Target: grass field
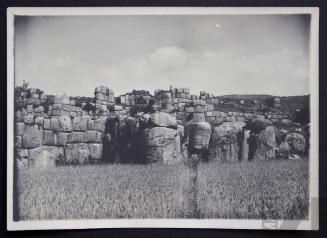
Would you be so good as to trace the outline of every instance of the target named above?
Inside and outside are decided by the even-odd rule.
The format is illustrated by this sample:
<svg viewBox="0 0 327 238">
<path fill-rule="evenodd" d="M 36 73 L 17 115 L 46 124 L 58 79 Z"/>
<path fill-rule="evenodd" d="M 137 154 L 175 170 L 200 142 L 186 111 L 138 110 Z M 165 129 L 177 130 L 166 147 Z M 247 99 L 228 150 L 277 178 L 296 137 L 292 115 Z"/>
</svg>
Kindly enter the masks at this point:
<svg viewBox="0 0 327 238">
<path fill-rule="evenodd" d="M 253 162 L 247 163 L 221 164 L 201 164 L 199 169 L 198 184 L 198 202 L 201 218 L 232 218 L 237 219 L 241 218 L 266 219 L 305 219 L 308 215 L 309 202 L 308 167 L 308 160 L 300 161 L 287 161 L 282 161 Z"/>
<path fill-rule="evenodd" d="M 189 169 L 183 165 L 155 165 L 96 165 L 69 167 L 61 167 L 51 170 L 38 171 L 34 170 L 19 171 L 18 180 L 18 215 L 20 220 L 56 219 L 127 218 L 185 218 L 185 190 L 188 185 Z M 198 201 L 199 217 L 204 218 L 277 218 L 300 219 L 306 218 L 308 211 L 308 161 L 278 161 L 225 164 L 211 163 L 198 165 Z"/>
</svg>

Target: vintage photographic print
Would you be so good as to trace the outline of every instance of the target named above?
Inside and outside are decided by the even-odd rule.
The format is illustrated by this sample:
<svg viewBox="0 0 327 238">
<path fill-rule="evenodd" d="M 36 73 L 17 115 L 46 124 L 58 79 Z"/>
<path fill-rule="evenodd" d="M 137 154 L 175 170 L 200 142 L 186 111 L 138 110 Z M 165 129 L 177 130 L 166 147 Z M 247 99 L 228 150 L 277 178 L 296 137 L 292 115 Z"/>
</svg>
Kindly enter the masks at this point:
<svg viewBox="0 0 327 238">
<path fill-rule="evenodd" d="M 318 8 L 9 8 L 7 13 L 8 25 L 8 163 L 7 220 L 9 230 L 115 228 L 119 227 L 265 229 L 317 230 L 318 223 Z"/>
</svg>

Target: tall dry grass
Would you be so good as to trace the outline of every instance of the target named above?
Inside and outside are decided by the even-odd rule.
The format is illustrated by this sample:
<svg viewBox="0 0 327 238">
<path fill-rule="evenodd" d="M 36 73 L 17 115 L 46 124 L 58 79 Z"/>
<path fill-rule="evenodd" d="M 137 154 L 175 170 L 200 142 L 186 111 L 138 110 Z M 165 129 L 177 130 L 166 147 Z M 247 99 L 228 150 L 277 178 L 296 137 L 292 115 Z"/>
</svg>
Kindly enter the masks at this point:
<svg viewBox="0 0 327 238">
<path fill-rule="evenodd" d="M 20 220 L 80 219 L 131 218 L 183 218 L 188 217 L 189 203 L 186 198 L 190 190 L 190 179 L 192 175 L 189 168 L 183 164 L 177 165 L 166 165 L 155 164 L 151 165 L 96 165 L 68 167 L 58 167 L 54 169 L 41 171 L 33 170 L 20 171 L 18 178 L 18 215 Z M 197 217 L 204 218 L 281 218 L 298 219 L 306 217 L 308 212 L 308 161 L 269 161 L 267 162 L 255 162 L 228 164 L 210 163 L 202 163 L 198 167 L 196 208 L 198 212 Z"/>
</svg>

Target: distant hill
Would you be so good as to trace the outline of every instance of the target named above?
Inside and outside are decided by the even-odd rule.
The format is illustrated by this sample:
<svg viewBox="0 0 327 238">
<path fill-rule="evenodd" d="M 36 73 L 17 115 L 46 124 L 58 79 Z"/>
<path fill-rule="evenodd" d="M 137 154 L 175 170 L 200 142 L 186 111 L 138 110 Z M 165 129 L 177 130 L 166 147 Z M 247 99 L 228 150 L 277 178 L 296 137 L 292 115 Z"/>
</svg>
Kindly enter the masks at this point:
<svg viewBox="0 0 327 238">
<path fill-rule="evenodd" d="M 260 95 L 253 94 L 234 94 L 232 95 L 226 95 L 218 96 L 215 98 L 222 99 L 239 100 L 243 100 L 241 99 L 248 100 L 264 100 L 268 98 L 275 97 L 272 95 L 268 95 L 264 94 Z"/>
</svg>

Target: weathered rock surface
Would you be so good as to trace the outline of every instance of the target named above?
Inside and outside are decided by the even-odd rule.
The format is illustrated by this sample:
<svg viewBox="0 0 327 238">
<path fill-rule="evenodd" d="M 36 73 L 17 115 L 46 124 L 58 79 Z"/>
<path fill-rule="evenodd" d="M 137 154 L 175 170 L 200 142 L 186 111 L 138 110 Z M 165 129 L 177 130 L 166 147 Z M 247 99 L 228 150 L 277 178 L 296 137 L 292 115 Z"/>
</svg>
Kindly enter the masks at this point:
<svg viewBox="0 0 327 238">
<path fill-rule="evenodd" d="M 68 144 L 68 145 L 65 149 L 66 163 L 73 164 L 84 164 L 88 162 L 89 160 L 90 152 L 87 144 L 85 143 L 80 143 L 76 144 Z"/>
<path fill-rule="evenodd" d="M 70 135 L 70 133 L 60 132 L 56 135 L 56 145 L 61 146 L 66 146 L 68 139 Z"/>
<path fill-rule="evenodd" d="M 15 146 L 18 148 L 22 148 L 22 136 L 15 136 Z"/>
<path fill-rule="evenodd" d="M 103 118 L 99 118 L 94 121 L 94 129 L 98 131 L 103 132 L 105 131 L 105 127 L 107 119 L 106 117 L 101 117 Z"/>
<path fill-rule="evenodd" d="M 36 117 L 35 120 L 35 124 L 43 126 L 44 121 L 44 117 Z"/>
<path fill-rule="evenodd" d="M 50 129 L 54 131 L 59 131 L 59 119 L 56 117 L 52 117 L 50 120 Z"/>
<path fill-rule="evenodd" d="M 73 130 L 76 131 L 86 131 L 87 129 L 87 125 L 89 118 L 89 116 L 83 116 L 79 117 L 75 117 L 73 120 Z"/>
<path fill-rule="evenodd" d="M 241 150 L 241 161 L 248 161 L 249 155 L 249 145 L 248 140 L 250 136 L 250 130 L 245 130 L 243 133 L 242 145 Z"/>
<path fill-rule="evenodd" d="M 51 168 L 55 167 L 56 163 L 56 161 L 60 160 L 64 155 L 64 153 L 63 148 L 58 147 L 54 146 L 42 146 L 29 150 L 29 167 L 38 168 Z"/>
<path fill-rule="evenodd" d="M 33 124 L 34 122 L 34 116 L 32 115 L 26 115 L 28 116 L 24 116 L 24 123 L 27 124 Z"/>
<path fill-rule="evenodd" d="M 89 151 L 91 160 L 92 159 L 101 159 L 102 157 L 102 144 L 90 144 L 88 145 L 89 147 Z"/>
<path fill-rule="evenodd" d="M 159 161 L 165 163 L 173 163 L 181 161 L 180 141 L 180 137 L 178 131 L 170 128 L 160 127 L 155 127 L 153 128 L 144 130 L 143 139 L 143 146 L 146 159 L 149 162 L 155 162 Z"/>
<path fill-rule="evenodd" d="M 199 123 L 194 123 L 190 124 L 189 129 L 189 149 L 192 153 L 192 151 L 201 150 L 206 150 L 208 149 L 211 133 L 211 127 L 209 123 L 207 122 L 197 122 Z"/>
<path fill-rule="evenodd" d="M 71 143 L 85 143 L 86 141 L 86 132 L 77 131 L 75 132 L 76 131 L 72 132 L 69 136 L 68 142 Z"/>
<path fill-rule="evenodd" d="M 17 122 L 19 123 L 16 123 L 16 135 L 19 136 L 23 135 L 25 130 L 25 124 L 21 122 Z"/>
<path fill-rule="evenodd" d="M 85 141 L 89 143 L 101 143 L 102 141 L 102 133 L 98 131 L 96 131 L 88 130 L 86 133 L 85 137 Z"/>
<path fill-rule="evenodd" d="M 157 112 L 152 114 L 151 115 L 151 122 L 155 125 L 153 126 L 160 127 L 177 128 L 177 122 L 176 118 L 175 118 L 171 116 L 167 113 L 163 112 Z"/>
<path fill-rule="evenodd" d="M 34 148 L 39 146 L 42 145 L 43 137 L 43 128 L 37 125 L 32 126 L 30 125 L 26 125 L 25 127 L 25 131 L 23 137 L 22 146 L 25 148 Z"/>
<path fill-rule="evenodd" d="M 254 154 L 253 160 L 262 160 L 275 159 L 275 149 L 276 143 L 275 134 L 275 130 L 272 126 L 268 126 L 263 130 L 256 136 L 256 150 Z"/>
<path fill-rule="evenodd" d="M 292 153 L 302 153 L 305 151 L 306 145 L 306 141 L 303 135 L 296 133 L 290 133 L 286 136 L 285 140 L 288 144 Z"/>
<path fill-rule="evenodd" d="M 234 162 L 240 160 L 240 152 L 242 144 L 243 130 L 245 123 L 241 122 L 225 122 L 215 128 L 212 137 L 209 150 L 209 160 L 216 160 L 226 162 L 224 161 Z M 246 154 L 246 148 L 244 152 Z"/>
<path fill-rule="evenodd" d="M 53 131 L 49 130 L 44 130 L 43 133 L 43 144 L 46 145 L 51 145 L 49 146 L 53 145 L 51 146 L 55 145 L 55 133 L 54 135 Z"/>
<path fill-rule="evenodd" d="M 63 117 L 59 117 L 59 131 L 64 132 L 68 132 L 72 131 L 72 122 L 69 116 L 61 116 Z"/>
<path fill-rule="evenodd" d="M 150 161 L 176 162 L 179 157 L 191 158 L 194 154 L 203 160 L 207 160 L 210 148 L 212 158 L 231 161 L 258 158 L 274 157 L 274 152 L 271 145 L 266 127 L 273 125 L 289 130 L 284 133 L 275 130 L 275 142 L 280 146 L 273 148 L 279 151 L 278 156 L 283 153 L 283 157 L 299 154 L 308 149 L 309 132 L 304 125 L 292 122 L 294 115 L 284 110 L 272 110 L 263 113 L 262 107 L 266 102 L 262 104 L 261 99 L 248 101 L 241 98 L 233 98 L 232 101 L 240 99 L 239 103 L 245 107 L 251 106 L 250 110 L 234 111 L 228 111 L 232 100 L 223 98 L 219 99 L 213 95 L 204 91 L 200 92 L 200 96 L 190 94 L 187 88 L 172 88 L 168 90 L 156 90 L 153 97 L 149 92 L 142 90 L 137 90 L 115 97 L 113 91 L 105 87 L 96 87 L 94 100 L 87 98 L 75 98 L 64 96 L 56 96 L 46 95 L 37 89 L 23 90 L 15 95 L 16 110 L 14 119 L 15 123 L 14 145 L 16 149 L 24 149 L 28 150 L 42 146 L 57 146 L 66 151 L 67 157 L 73 163 L 83 163 L 89 159 L 94 162 L 100 158 L 107 162 L 116 163 L 137 163 L 146 162 L 145 157 Z M 225 124 L 218 128 L 211 143 L 212 127 L 217 127 L 225 122 L 230 122 L 229 127 Z M 235 129 L 232 125 L 237 122 L 246 122 L 248 126 Z M 290 131 L 303 135 L 305 140 L 299 135 L 288 135 Z M 246 129 L 251 131 L 250 137 Z M 44 157 L 50 156 L 42 152 Z"/>
</svg>

